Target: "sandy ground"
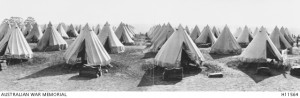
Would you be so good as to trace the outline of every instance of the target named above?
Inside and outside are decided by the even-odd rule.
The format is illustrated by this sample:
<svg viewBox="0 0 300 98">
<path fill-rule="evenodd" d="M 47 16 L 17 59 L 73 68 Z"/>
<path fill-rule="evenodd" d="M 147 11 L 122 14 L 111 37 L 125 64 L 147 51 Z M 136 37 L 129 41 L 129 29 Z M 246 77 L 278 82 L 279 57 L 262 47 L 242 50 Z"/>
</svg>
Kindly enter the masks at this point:
<svg viewBox="0 0 300 98">
<path fill-rule="evenodd" d="M 112 65 L 114 66 L 109 72 L 98 78 L 93 79 L 80 77 L 78 75 L 78 70 L 71 70 L 67 69 L 61 55 L 65 51 L 45 52 L 34 52 L 34 58 L 26 62 L 15 64 L 10 64 L 6 70 L 0 71 L 0 91 L 285 91 L 292 90 L 290 91 L 300 90 L 300 77 L 291 76 L 289 73 L 282 73 L 267 77 L 258 76 L 250 72 L 229 67 L 225 64 L 229 63 L 237 58 L 235 55 L 225 56 L 212 55 L 208 54 L 209 48 L 199 48 L 207 60 L 206 62 L 214 63 L 221 69 L 224 76 L 223 78 L 208 78 L 206 71 L 198 72 L 193 72 L 185 74 L 183 80 L 179 81 L 162 81 L 161 77 L 161 73 L 150 73 L 155 71 L 145 70 L 147 66 L 146 63 L 156 55 L 152 54 L 143 53 L 145 47 L 142 43 L 138 46 L 126 46 L 126 52 L 118 54 L 109 54 L 112 58 Z M 295 60 L 300 59 L 300 55 L 291 55 L 288 57 L 295 59 Z M 32 43 L 29 45 L 33 48 L 36 44 Z M 66 41 L 70 44 L 72 40 Z"/>
</svg>

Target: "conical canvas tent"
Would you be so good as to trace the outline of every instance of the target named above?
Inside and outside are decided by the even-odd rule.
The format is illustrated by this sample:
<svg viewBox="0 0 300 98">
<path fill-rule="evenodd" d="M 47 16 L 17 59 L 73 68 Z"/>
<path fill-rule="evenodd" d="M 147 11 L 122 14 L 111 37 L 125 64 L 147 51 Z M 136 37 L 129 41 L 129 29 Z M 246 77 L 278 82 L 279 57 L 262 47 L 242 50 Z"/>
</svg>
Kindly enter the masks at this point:
<svg viewBox="0 0 300 98">
<path fill-rule="evenodd" d="M 130 34 L 134 36 L 136 33 L 133 28 L 133 27 L 127 24 L 124 26 L 129 30 Z"/>
<path fill-rule="evenodd" d="M 254 33 L 252 34 L 253 36 L 254 38 L 255 36 L 259 31 L 258 27 L 256 27 Z"/>
<path fill-rule="evenodd" d="M 131 39 L 132 38 L 133 39 L 134 38 L 134 34 L 130 31 L 127 25 L 128 24 L 123 24 L 123 28 L 124 28 L 126 32 L 127 30 L 127 32 Z"/>
<path fill-rule="evenodd" d="M 163 26 L 155 33 L 151 39 L 151 42 L 154 42 L 162 32 L 163 31 L 166 29 L 166 25 L 164 23 Z"/>
<path fill-rule="evenodd" d="M 228 25 L 226 25 L 223 30 L 221 34 L 214 44 L 211 47 L 210 53 L 221 54 L 238 54 L 242 52 L 242 48 L 241 48 L 232 34 L 227 26 Z"/>
<path fill-rule="evenodd" d="M 43 34 L 45 32 L 47 28 L 47 24 L 45 24 L 42 29 Z"/>
<path fill-rule="evenodd" d="M 283 27 L 281 27 L 280 31 L 286 39 L 290 44 L 291 45 L 293 45 L 294 41 L 292 37 L 290 36 L 292 35 L 288 35 Z"/>
<path fill-rule="evenodd" d="M 96 26 L 94 33 L 95 31 L 96 35 L 99 35 L 100 31 L 101 33 L 101 28 L 99 24 Z"/>
<path fill-rule="evenodd" d="M 151 39 L 155 36 L 153 35 L 156 35 L 162 27 L 160 24 L 154 31 L 153 29 L 153 32 L 149 35 L 149 39 L 150 37 Z"/>
<path fill-rule="evenodd" d="M 168 24 L 164 26 L 161 30 L 160 32 L 159 30 L 159 33 L 155 35 L 155 36 L 152 40 L 151 38 L 151 42 L 155 43 L 157 40 L 162 40 L 159 38 L 164 38 L 167 32 L 169 31 L 169 33 L 173 33 L 174 31 L 174 30 L 170 24 L 168 22 Z M 169 36 L 171 35 L 167 36 L 167 39 Z M 164 37 L 161 37 L 162 36 Z"/>
<path fill-rule="evenodd" d="M 40 27 L 36 22 L 33 26 L 32 30 L 30 32 L 26 37 L 27 42 L 37 42 L 42 38 L 43 34 Z"/>
<path fill-rule="evenodd" d="M 13 26 L 0 42 L 0 54 L 1 58 L 8 59 L 6 58 L 17 59 L 27 59 L 32 58 L 33 53 L 25 38 L 23 34 L 20 30 L 18 26 L 14 22 Z"/>
<path fill-rule="evenodd" d="M 216 38 L 218 38 L 220 34 L 219 33 L 219 32 L 215 26 L 214 26 L 212 30 L 212 32 Z"/>
<path fill-rule="evenodd" d="M 26 28 L 23 32 L 23 35 L 26 36 L 28 35 L 33 27 L 32 26 L 30 23 L 28 23 L 24 26 L 26 26 Z"/>
<path fill-rule="evenodd" d="M 66 24 L 62 22 L 63 23 L 60 23 L 66 32 L 68 29 L 68 28 Z"/>
<path fill-rule="evenodd" d="M 8 23 L 2 23 L 0 26 L 0 42 L 3 38 L 11 28 L 10 24 Z"/>
<path fill-rule="evenodd" d="M 67 30 L 67 35 L 70 37 L 77 37 L 78 35 L 78 33 L 75 29 L 72 24 L 69 26 L 68 32 Z"/>
<path fill-rule="evenodd" d="M 268 59 L 274 59 L 278 61 L 282 61 L 282 57 L 280 53 L 267 34 L 265 29 L 261 28 L 262 31 L 261 31 L 258 33 L 256 35 L 249 45 L 247 47 L 242 53 L 240 56 L 244 62 L 264 62 Z"/>
<path fill-rule="evenodd" d="M 166 26 L 165 27 L 165 28 L 160 34 L 153 42 L 151 48 L 150 46 L 150 51 L 155 52 L 157 52 L 164 44 L 173 33 L 174 31 L 173 27 L 169 24 Z"/>
<path fill-rule="evenodd" d="M 187 25 L 185 28 L 185 29 L 188 35 L 192 34 L 191 33 Z"/>
<path fill-rule="evenodd" d="M 199 27 L 196 25 L 191 34 L 190 35 L 190 36 L 194 42 L 201 34 Z"/>
<path fill-rule="evenodd" d="M 235 33 L 234 34 L 235 39 L 236 38 L 240 37 L 239 36 L 243 31 L 241 27 L 237 28 L 237 29 Z"/>
<path fill-rule="evenodd" d="M 81 25 L 80 24 L 77 31 L 79 35 L 82 29 Z"/>
<path fill-rule="evenodd" d="M 86 24 L 82 31 L 79 35 L 66 51 L 64 54 L 64 58 L 68 64 L 76 64 L 77 60 L 77 58 L 81 57 L 82 60 L 86 60 L 87 62 L 87 64 L 93 65 L 97 65 L 104 66 L 110 64 L 111 58 L 104 48 L 96 34 L 95 34 L 89 26 L 90 25 Z"/>
<path fill-rule="evenodd" d="M 216 39 L 212 32 L 211 31 L 210 27 L 207 25 L 203 30 L 201 33 L 201 34 L 195 41 L 196 44 L 214 44 L 216 40 Z"/>
<path fill-rule="evenodd" d="M 68 39 L 69 37 L 66 32 L 63 28 L 61 24 L 59 24 L 57 28 L 58 32 L 63 38 Z"/>
<path fill-rule="evenodd" d="M 115 32 L 116 35 L 120 41 L 124 44 L 134 44 L 134 42 L 131 38 L 129 34 L 129 32 L 125 27 L 123 23 L 121 23 Z"/>
<path fill-rule="evenodd" d="M 289 43 L 284 37 L 281 33 L 278 27 L 276 26 L 273 31 L 270 35 L 271 36 L 269 36 L 272 41 L 278 50 L 281 51 L 283 49 L 291 48 L 292 47 Z"/>
<path fill-rule="evenodd" d="M 103 27 L 103 28 L 99 34 L 98 36 L 102 44 L 106 50 L 107 52 L 114 53 L 120 53 L 125 51 L 125 47 L 124 46 L 119 40 L 108 23 L 107 21 L 106 23 Z"/>
<path fill-rule="evenodd" d="M 40 41 L 37 44 L 37 49 L 40 51 L 54 51 L 65 50 L 68 46 L 67 42 L 66 42 L 58 32 L 53 26 L 50 21 L 50 23 L 48 25 L 46 30 Z"/>
<path fill-rule="evenodd" d="M 202 54 L 198 48 L 187 33 L 185 32 L 184 28 L 180 25 L 178 28 L 178 30 L 174 32 L 162 47 L 157 54 L 154 59 L 155 64 L 159 66 L 170 68 L 182 67 L 181 66 L 180 62 L 181 63 L 184 61 L 188 60 L 196 63 L 197 64 L 201 64 L 199 63 L 205 60 Z"/>
<path fill-rule="evenodd" d="M 250 43 L 253 38 L 247 26 L 246 25 L 243 31 L 239 36 L 237 39 L 237 42 L 241 44 L 246 44 L 246 45 Z"/>
</svg>

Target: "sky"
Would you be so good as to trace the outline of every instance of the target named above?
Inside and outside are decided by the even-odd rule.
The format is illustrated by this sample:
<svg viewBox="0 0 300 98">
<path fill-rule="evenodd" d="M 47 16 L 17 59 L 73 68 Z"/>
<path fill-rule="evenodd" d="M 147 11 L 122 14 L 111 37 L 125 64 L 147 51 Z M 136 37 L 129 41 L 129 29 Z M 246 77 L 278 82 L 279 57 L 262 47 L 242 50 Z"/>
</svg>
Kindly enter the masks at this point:
<svg viewBox="0 0 300 98">
<path fill-rule="evenodd" d="M 216 26 L 221 29 L 227 24 L 230 28 L 231 32 L 235 32 L 236 28 L 239 27 L 249 26 L 253 32 L 255 27 L 266 26 L 269 32 L 272 32 L 275 26 L 283 26 L 289 28 L 292 33 L 300 34 L 300 0 L 0 0 L 0 20 L 14 16 L 21 17 L 25 19 L 30 16 L 35 18 L 36 21 L 40 24 L 44 24 L 50 22 L 55 23 L 64 22 L 68 24 L 84 24 L 88 23 L 94 25 L 98 24 L 102 25 L 107 21 L 111 24 L 116 26 L 121 22 L 127 23 L 133 25 L 138 32 L 145 32 L 149 30 L 151 26 L 170 22 L 174 28 L 180 24 L 185 25 L 192 29 L 196 24 L 202 29 L 205 25 Z"/>
</svg>

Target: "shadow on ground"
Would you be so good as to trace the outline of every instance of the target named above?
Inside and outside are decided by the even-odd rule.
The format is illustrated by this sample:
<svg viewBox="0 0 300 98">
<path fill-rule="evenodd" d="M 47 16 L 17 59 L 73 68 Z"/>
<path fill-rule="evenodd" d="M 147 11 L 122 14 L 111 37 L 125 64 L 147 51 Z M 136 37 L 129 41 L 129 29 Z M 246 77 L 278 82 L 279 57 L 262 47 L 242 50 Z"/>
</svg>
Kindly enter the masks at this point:
<svg viewBox="0 0 300 98">
<path fill-rule="evenodd" d="M 155 52 L 148 52 L 146 53 L 145 53 L 143 58 L 140 59 L 143 59 L 154 58 L 155 57 L 157 53 Z"/>
<path fill-rule="evenodd" d="M 225 64 L 227 65 L 227 66 L 231 68 L 239 70 L 246 74 L 254 81 L 256 82 L 254 83 L 258 83 L 264 80 L 265 79 L 276 76 L 280 75 L 284 75 L 282 76 L 286 77 L 286 73 L 283 69 L 277 68 L 272 67 L 275 65 L 267 65 L 267 66 L 271 66 L 269 67 L 271 72 L 270 75 L 265 75 L 257 74 L 257 70 L 258 66 L 266 66 L 266 65 L 267 64 L 259 63 L 244 63 L 240 61 L 231 61 Z"/>
<path fill-rule="evenodd" d="M 233 56 L 240 55 L 238 54 L 222 54 L 224 55 L 216 54 L 210 54 L 210 56 L 214 59 L 219 59 Z"/>
<path fill-rule="evenodd" d="M 148 86 L 157 85 L 173 85 L 181 81 L 182 80 L 174 80 L 170 81 L 169 79 L 169 81 L 163 80 L 163 76 L 164 68 L 156 66 L 157 67 L 155 67 L 151 69 L 146 70 L 145 73 L 142 78 L 139 84 L 138 83 L 138 87 Z M 183 78 L 196 75 L 200 73 L 201 71 L 201 69 L 193 70 L 188 70 L 184 68 L 183 74 Z"/>
<path fill-rule="evenodd" d="M 67 65 L 64 63 L 58 63 L 60 64 L 56 64 L 48 67 L 32 74 L 19 79 L 18 80 L 28 79 L 33 78 L 45 77 L 50 76 L 54 76 L 68 74 L 74 73 L 78 72 L 78 69 L 74 69 L 70 70 L 69 68 L 64 68 L 64 65 Z"/>
</svg>

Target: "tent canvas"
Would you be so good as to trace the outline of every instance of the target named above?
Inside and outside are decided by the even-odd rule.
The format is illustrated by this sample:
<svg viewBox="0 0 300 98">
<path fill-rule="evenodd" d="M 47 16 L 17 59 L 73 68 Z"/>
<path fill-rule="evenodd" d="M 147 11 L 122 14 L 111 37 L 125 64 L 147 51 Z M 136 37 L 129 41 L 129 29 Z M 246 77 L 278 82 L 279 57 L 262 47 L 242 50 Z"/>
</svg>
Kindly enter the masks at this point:
<svg viewBox="0 0 300 98">
<path fill-rule="evenodd" d="M 236 38 L 240 37 L 239 36 L 243 31 L 241 27 L 237 28 L 237 29 L 235 33 L 234 34 L 235 39 Z"/>
<path fill-rule="evenodd" d="M 291 45 L 293 45 L 294 41 L 292 37 L 290 36 L 292 35 L 288 35 L 288 32 L 287 34 L 285 30 L 282 26 L 280 30 L 280 31 L 286 39 L 290 44 Z"/>
<path fill-rule="evenodd" d="M 40 51 L 54 51 L 65 50 L 68 46 L 67 42 L 66 42 L 58 32 L 53 26 L 51 22 L 48 25 L 46 30 L 41 39 L 37 44 L 37 49 Z"/>
<path fill-rule="evenodd" d="M 124 44 L 134 44 L 134 41 L 132 40 L 128 30 L 126 29 L 124 24 L 122 23 L 120 23 L 120 24 L 116 31 L 115 32 L 116 35 L 120 41 Z"/>
<path fill-rule="evenodd" d="M 272 41 L 267 34 L 265 29 L 261 28 L 262 31 L 259 32 L 249 44 L 245 50 L 244 50 L 240 56 L 244 62 L 264 62 L 268 59 L 274 59 L 280 61 L 282 61 L 282 57 L 280 53 Z"/>
<path fill-rule="evenodd" d="M 86 60 L 88 65 L 97 65 L 104 66 L 110 64 L 111 60 L 111 58 L 101 43 L 98 37 L 97 36 L 88 24 L 86 24 L 79 35 L 66 51 L 64 54 L 64 58 L 67 64 L 76 64 L 78 59 L 77 58 L 81 57 L 82 60 Z"/>
<path fill-rule="evenodd" d="M 156 39 L 155 38 L 150 48 L 150 51 L 155 52 L 157 52 L 163 45 L 173 33 L 174 31 L 173 27 L 169 24 L 165 26 L 165 28 Z"/>
<path fill-rule="evenodd" d="M 77 32 L 72 24 L 68 27 L 70 28 L 67 30 L 67 35 L 70 37 L 77 37 L 78 36 L 78 32 Z"/>
<path fill-rule="evenodd" d="M 120 53 L 125 51 L 125 47 L 124 46 L 117 37 L 110 26 L 110 25 L 107 21 L 106 23 L 103 27 L 103 28 L 99 34 L 98 35 L 99 38 L 101 42 L 104 46 L 106 46 L 105 48 L 107 52 L 114 53 Z"/>
<path fill-rule="evenodd" d="M 201 34 L 199 27 L 196 25 L 192 32 L 190 36 L 194 42 Z"/>
<path fill-rule="evenodd" d="M 281 51 L 283 49 L 291 48 L 292 47 L 282 34 L 277 26 L 276 26 L 273 31 L 270 35 L 271 36 L 269 36 L 272 41 L 278 50 Z"/>
<path fill-rule="evenodd" d="M 26 40 L 29 42 L 37 42 L 42 38 L 43 34 L 40 27 L 36 22 L 33 26 L 32 30 L 30 32 L 26 37 Z"/>
<path fill-rule="evenodd" d="M 203 61 L 205 60 L 204 57 L 198 48 L 184 29 L 181 25 L 179 25 L 178 30 L 174 32 L 162 47 L 157 54 L 154 59 L 154 63 L 159 66 L 170 68 L 173 68 L 180 67 L 180 64 L 182 60 L 187 58 L 194 62 L 198 64 Z M 188 54 L 184 56 L 183 55 L 184 53 Z"/>
<path fill-rule="evenodd" d="M 99 35 L 100 31 L 101 33 L 101 28 L 99 24 L 96 26 L 94 33 L 95 31 L 96 35 Z"/>
<path fill-rule="evenodd" d="M 195 41 L 196 44 L 209 44 L 207 43 L 214 44 L 216 40 L 216 39 L 211 30 L 209 26 L 207 25 L 203 30 L 201 33 L 201 34 Z"/>
<path fill-rule="evenodd" d="M 58 32 L 63 38 L 68 39 L 69 37 L 66 32 L 63 28 L 63 27 L 60 23 L 57 28 Z"/>
<path fill-rule="evenodd" d="M 241 48 L 232 34 L 227 26 L 228 25 L 226 25 L 223 30 L 221 34 L 214 44 L 211 47 L 210 53 L 221 54 L 238 54 L 242 52 L 242 48 Z"/>
<path fill-rule="evenodd" d="M 212 30 L 212 32 L 216 38 L 218 38 L 220 34 L 219 33 L 219 32 L 215 26 L 214 26 Z"/>
<path fill-rule="evenodd" d="M 33 27 L 32 26 L 30 23 L 28 23 L 24 26 L 26 26 L 26 28 L 23 32 L 23 35 L 26 36 L 28 35 Z"/>
<path fill-rule="evenodd" d="M 185 28 L 185 29 L 188 35 L 192 34 L 191 33 L 187 25 Z"/>
<path fill-rule="evenodd" d="M 1 41 L 11 28 L 10 24 L 8 23 L 2 23 L 0 26 L 0 41 Z"/>
<path fill-rule="evenodd" d="M 255 36 L 259 31 L 258 27 L 256 27 L 253 34 L 252 33 L 253 37 L 255 37 Z"/>
<path fill-rule="evenodd" d="M 0 54 L 1 58 L 8 59 L 6 58 L 17 59 L 27 59 L 32 58 L 33 53 L 23 34 L 20 30 L 18 26 L 14 22 L 13 26 L 0 42 Z"/>
<path fill-rule="evenodd" d="M 239 36 L 237 39 L 238 44 L 239 43 L 243 43 L 247 44 L 250 43 L 253 38 L 250 32 L 248 27 L 246 26 L 245 26 L 243 31 Z"/>
</svg>

